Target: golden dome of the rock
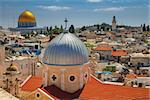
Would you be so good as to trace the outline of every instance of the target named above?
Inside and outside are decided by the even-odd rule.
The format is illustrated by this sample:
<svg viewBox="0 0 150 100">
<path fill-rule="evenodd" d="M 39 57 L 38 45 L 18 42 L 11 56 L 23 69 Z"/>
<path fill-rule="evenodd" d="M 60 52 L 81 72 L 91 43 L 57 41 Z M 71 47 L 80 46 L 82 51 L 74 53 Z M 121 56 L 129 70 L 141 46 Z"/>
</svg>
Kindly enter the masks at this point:
<svg viewBox="0 0 150 100">
<path fill-rule="evenodd" d="M 36 19 L 32 12 L 31 12 L 28 10 L 24 11 L 19 17 L 18 22 L 36 22 Z"/>
</svg>

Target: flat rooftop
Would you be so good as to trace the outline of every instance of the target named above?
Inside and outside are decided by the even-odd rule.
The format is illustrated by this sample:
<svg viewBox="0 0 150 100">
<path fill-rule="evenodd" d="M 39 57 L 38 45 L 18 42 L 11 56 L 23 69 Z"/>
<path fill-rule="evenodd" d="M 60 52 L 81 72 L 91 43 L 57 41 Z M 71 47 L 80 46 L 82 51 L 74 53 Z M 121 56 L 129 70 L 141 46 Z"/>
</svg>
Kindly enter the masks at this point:
<svg viewBox="0 0 150 100">
<path fill-rule="evenodd" d="M 11 94 L 4 90 L 5 89 L 0 88 L 0 100 L 19 100 L 19 99 L 15 97 Z"/>
</svg>

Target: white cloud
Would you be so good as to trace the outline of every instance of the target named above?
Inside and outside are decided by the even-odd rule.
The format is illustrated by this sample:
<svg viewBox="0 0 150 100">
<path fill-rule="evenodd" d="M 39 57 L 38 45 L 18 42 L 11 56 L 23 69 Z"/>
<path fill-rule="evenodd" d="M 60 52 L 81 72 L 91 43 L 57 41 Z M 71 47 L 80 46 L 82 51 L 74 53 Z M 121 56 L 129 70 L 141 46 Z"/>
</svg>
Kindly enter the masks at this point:
<svg viewBox="0 0 150 100">
<path fill-rule="evenodd" d="M 87 2 L 97 3 L 98 2 L 102 2 L 104 0 L 87 0 Z"/>
<path fill-rule="evenodd" d="M 94 9 L 94 12 L 100 12 L 101 11 L 110 12 L 114 11 L 112 12 L 121 11 L 122 11 L 126 8 L 124 7 L 110 7 L 108 8 L 104 8 Z"/>
<path fill-rule="evenodd" d="M 71 7 L 61 6 L 38 6 L 38 8 L 39 8 L 47 10 L 56 11 L 69 10 L 71 9 Z"/>
</svg>

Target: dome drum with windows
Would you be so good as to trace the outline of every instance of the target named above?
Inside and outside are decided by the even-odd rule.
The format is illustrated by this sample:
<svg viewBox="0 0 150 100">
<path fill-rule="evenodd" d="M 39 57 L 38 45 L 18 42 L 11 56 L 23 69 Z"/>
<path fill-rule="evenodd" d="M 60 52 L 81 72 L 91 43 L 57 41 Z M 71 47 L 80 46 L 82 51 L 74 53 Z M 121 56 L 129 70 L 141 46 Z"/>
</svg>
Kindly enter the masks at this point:
<svg viewBox="0 0 150 100">
<path fill-rule="evenodd" d="M 24 28 L 31 27 L 35 27 L 36 25 L 36 19 L 32 12 L 28 11 L 30 10 L 26 10 L 19 16 L 18 23 L 18 28 Z"/>
</svg>

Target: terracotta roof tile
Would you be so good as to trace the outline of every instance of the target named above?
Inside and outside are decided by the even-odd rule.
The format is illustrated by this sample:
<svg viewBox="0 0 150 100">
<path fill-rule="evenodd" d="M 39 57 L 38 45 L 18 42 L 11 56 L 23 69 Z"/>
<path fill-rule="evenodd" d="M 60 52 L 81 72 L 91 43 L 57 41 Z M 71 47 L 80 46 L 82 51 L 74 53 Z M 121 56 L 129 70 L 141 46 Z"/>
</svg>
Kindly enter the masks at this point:
<svg viewBox="0 0 150 100">
<path fill-rule="evenodd" d="M 97 97 L 97 99 L 102 100 L 132 100 L 130 99 L 134 100 L 133 99 L 139 100 L 137 99 L 142 100 L 142 99 L 146 100 L 144 99 L 148 100 L 148 97 L 150 100 L 149 94 L 149 90 L 147 89 L 141 88 L 137 88 L 122 86 L 112 85 L 108 84 L 104 84 L 100 82 L 93 77 L 91 77 L 91 82 L 90 80 L 86 86 L 85 86 L 83 91 L 80 96 L 80 98 L 84 98 L 91 99 L 95 97 Z"/>
<path fill-rule="evenodd" d="M 146 77 L 143 75 L 137 75 L 137 77 Z"/>
<path fill-rule="evenodd" d="M 115 50 L 117 51 L 112 51 L 112 56 L 126 56 L 127 55 L 127 51 L 125 50 Z"/>
<path fill-rule="evenodd" d="M 100 51 L 111 51 L 112 49 L 112 47 L 106 46 L 97 46 L 95 49 L 95 50 Z"/>
<path fill-rule="evenodd" d="M 42 83 L 42 77 L 33 76 L 29 76 L 21 85 L 21 90 L 24 91 L 33 91 L 40 87 L 41 87 Z"/>
<path fill-rule="evenodd" d="M 138 77 L 134 74 L 128 74 L 127 73 L 126 78 L 130 79 L 134 79 Z"/>
<path fill-rule="evenodd" d="M 70 99 L 74 98 L 78 98 L 82 100 L 148 100 L 150 99 L 149 94 L 149 89 L 141 88 L 137 88 L 122 86 L 106 84 L 104 84 L 99 81 L 92 76 L 91 76 L 90 80 L 88 82 L 82 90 L 78 90 L 76 93 L 72 94 L 65 92 L 61 90 L 55 86 L 52 86 L 43 88 L 44 91 L 52 97 L 54 97 L 54 99 L 58 99 L 59 98 L 67 100 Z"/>
</svg>

